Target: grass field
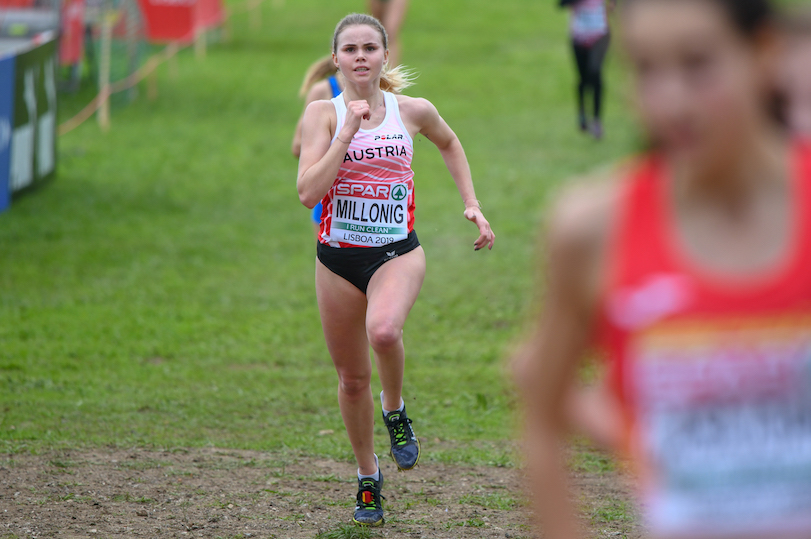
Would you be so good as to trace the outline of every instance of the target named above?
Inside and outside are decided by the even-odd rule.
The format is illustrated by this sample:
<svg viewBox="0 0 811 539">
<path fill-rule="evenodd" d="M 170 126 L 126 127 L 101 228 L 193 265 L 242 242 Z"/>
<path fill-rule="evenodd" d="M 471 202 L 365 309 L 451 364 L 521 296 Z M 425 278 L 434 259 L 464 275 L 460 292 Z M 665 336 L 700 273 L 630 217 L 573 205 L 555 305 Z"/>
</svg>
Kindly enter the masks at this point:
<svg viewBox="0 0 811 539">
<path fill-rule="evenodd" d="M 289 153 L 290 136 L 301 106 L 296 96 L 302 74 L 310 62 L 327 52 L 333 26 L 347 11 L 364 9 L 362 1 L 276 0 L 265 4 L 262 29 L 252 30 L 245 15 L 235 16 L 233 41 L 212 45 L 205 61 L 197 61 L 189 50 L 180 54 L 176 79 L 161 70 L 159 99 L 113 109 L 113 129 L 105 135 L 91 121 L 59 140 L 59 172 L 56 181 L 15 201 L 11 210 L 0 216 L 0 452 L 11 453 L 98 447 L 221 447 L 258 450 L 294 450 L 343 460 L 352 456 L 335 402 L 336 379 L 320 331 L 313 286 L 314 246 L 307 211 L 298 202 L 295 190 L 296 163 Z M 465 0 L 413 1 L 403 36 L 404 62 L 421 74 L 410 94 L 430 98 L 466 146 L 480 199 L 498 237 L 494 251 L 473 253 L 474 228 L 463 219 L 461 202 L 435 148 L 421 137 L 416 144 L 417 228 L 428 257 L 428 279 L 406 327 L 407 366 L 405 395 L 429 459 L 476 464 L 509 464 L 514 458 L 508 441 L 514 437 L 513 394 L 502 369 L 506 352 L 531 304 L 537 230 L 553 192 L 564 180 L 612 162 L 633 150 L 638 136 L 623 97 L 626 87 L 617 57 L 610 58 L 605 142 L 596 143 L 575 131 L 573 75 L 566 37 L 566 18 L 551 2 Z M 67 119 L 91 97 L 87 92 L 62 98 L 60 119 Z M 388 437 L 378 425 L 381 451 Z"/>
</svg>

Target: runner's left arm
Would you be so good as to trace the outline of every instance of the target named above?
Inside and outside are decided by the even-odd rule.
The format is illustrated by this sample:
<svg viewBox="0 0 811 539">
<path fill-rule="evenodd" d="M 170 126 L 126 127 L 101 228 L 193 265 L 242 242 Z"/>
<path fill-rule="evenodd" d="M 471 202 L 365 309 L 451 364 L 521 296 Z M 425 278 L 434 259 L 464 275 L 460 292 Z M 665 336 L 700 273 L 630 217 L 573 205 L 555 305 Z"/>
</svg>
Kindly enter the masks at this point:
<svg viewBox="0 0 811 539">
<path fill-rule="evenodd" d="M 435 107 L 425 99 L 413 99 L 410 104 L 414 114 L 415 121 L 419 127 L 419 132 L 434 143 L 438 148 L 449 171 L 456 184 L 465 205 L 464 216 L 479 227 L 480 236 L 474 243 L 474 249 L 478 250 L 487 247 L 492 250 L 495 240 L 495 234 L 483 214 L 474 189 L 470 167 L 464 150 L 457 136 L 440 115 Z"/>
</svg>

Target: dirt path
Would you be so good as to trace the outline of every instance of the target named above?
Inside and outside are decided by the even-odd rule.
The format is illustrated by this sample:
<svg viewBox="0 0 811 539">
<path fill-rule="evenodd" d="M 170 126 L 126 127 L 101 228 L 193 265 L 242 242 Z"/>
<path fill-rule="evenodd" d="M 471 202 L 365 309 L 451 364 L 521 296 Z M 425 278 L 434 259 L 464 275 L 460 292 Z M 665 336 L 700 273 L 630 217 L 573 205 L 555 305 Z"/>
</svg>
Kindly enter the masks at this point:
<svg viewBox="0 0 811 539">
<path fill-rule="evenodd" d="M 135 449 L 0 457 L 0 539 L 53 537 L 78 538 L 170 537 L 311 539 L 324 532 L 334 531 L 349 520 L 354 502 L 354 467 L 347 463 L 246 451 L 203 449 L 160 452 Z M 521 490 L 521 470 L 505 468 L 453 466 L 429 462 L 409 473 L 397 473 L 392 463 L 381 459 L 387 508 L 387 525 L 376 532 L 380 537 L 425 538 L 533 538 Z M 590 474 L 573 475 L 592 537 L 641 537 L 634 518 L 628 517 L 628 490 L 614 473 Z"/>
</svg>

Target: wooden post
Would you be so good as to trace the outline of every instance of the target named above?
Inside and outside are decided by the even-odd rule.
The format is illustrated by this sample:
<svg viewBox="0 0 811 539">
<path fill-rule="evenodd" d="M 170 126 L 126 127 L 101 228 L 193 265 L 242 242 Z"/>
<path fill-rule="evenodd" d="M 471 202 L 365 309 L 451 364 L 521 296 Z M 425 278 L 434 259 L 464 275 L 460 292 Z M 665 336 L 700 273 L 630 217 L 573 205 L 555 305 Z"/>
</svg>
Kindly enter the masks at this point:
<svg viewBox="0 0 811 539">
<path fill-rule="evenodd" d="M 129 8 L 124 15 L 124 21 L 126 25 L 127 55 L 128 67 L 128 72 L 130 75 L 138 72 L 138 39 L 136 23 L 136 18 L 132 10 L 133 6 L 128 6 Z M 138 89 L 137 85 L 133 85 L 128 92 L 129 101 L 131 102 L 135 100 L 138 94 Z"/>
<path fill-rule="evenodd" d="M 101 102 L 98 111 L 97 119 L 100 126 L 103 131 L 108 131 L 110 124 L 110 70 L 111 58 L 112 32 L 114 21 L 114 16 L 112 12 L 107 12 L 102 16 L 100 65 L 99 70 L 99 83 Z"/>
<path fill-rule="evenodd" d="M 147 95 L 149 100 L 152 101 L 156 100 L 158 96 L 158 84 L 157 67 L 155 67 L 149 74 L 147 78 Z"/>
</svg>

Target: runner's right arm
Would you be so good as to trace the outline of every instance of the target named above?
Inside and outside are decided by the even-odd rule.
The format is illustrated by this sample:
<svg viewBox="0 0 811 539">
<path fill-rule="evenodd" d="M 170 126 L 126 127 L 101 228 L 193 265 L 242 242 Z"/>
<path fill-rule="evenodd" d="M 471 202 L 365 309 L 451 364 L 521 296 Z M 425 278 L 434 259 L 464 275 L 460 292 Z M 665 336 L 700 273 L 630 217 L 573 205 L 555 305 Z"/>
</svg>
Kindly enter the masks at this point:
<svg viewBox="0 0 811 539">
<path fill-rule="evenodd" d="M 347 106 L 347 116 L 334 144 L 331 144 L 334 130 L 333 122 L 337 121 L 334 105 L 329 101 L 317 101 L 307 106 L 302 124 L 302 145 L 298 171 L 297 188 L 300 200 L 307 208 L 312 208 L 321 201 L 334 183 L 352 139 L 360 127 L 361 119 L 369 114 L 369 104 L 365 101 L 352 101 Z"/>
<path fill-rule="evenodd" d="M 293 140 L 291 146 L 291 151 L 295 158 L 299 158 L 301 153 L 301 134 L 304 112 L 311 102 L 321 100 L 328 100 L 332 97 L 329 82 L 325 81 L 321 81 L 312 86 L 306 97 L 304 108 L 295 128 Z"/>
</svg>

